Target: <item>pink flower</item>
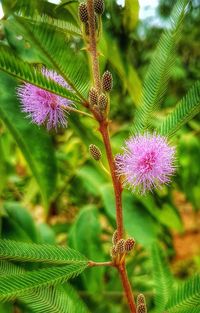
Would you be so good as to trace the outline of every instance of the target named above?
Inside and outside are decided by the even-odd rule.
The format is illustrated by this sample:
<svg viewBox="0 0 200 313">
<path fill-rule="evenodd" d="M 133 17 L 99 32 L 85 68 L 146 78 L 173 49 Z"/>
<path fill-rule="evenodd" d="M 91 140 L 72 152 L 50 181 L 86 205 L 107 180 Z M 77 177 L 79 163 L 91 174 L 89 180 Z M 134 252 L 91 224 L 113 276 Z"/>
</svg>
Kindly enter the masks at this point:
<svg viewBox="0 0 200 313">
<path fill-rule="evenodd" d="M 66 126 L 67 123 L 65 115 L 64 108 L 72 104 L 71 100 L 59 96 L 28 83 L 24 83 L 24 84 L 17 88 L 17 93 L 21 103 L 22 103 L 22 112 L 28 113 L 28 117 L 30 117 L 35 124 L 39 125 L 46 124 L 48 130 L 52 128 L 57 128 L 57 126 Z M 48 77 L 67 89 L 70 89 L 69 85 L 65 81 L 62 77 L 52 70 L 49 70 L 43 67 L 42 72 L 44 76 Z"/>
<path fill-rule="evenodd" d="M 126 141 L 126 146 L 122 149 L 124 149 L 124 154 L 118 155 L 116 157 L 116 162 L 117 170 L 118 174 L 122 177 L 123 181 L 123 185 L 128 187 L 135 191 L 136 190 L 144 194 L 147 190 L 151 190 L 155 187 L 159 187 L 164 184 L 168 183 L 170 180 L 170 176 L 174 173 L 175 169 L 174 163 L 175 157 L 175 148 L 169 145 L 166 138 L 155 134 L 146 133 L 142 135 L 137 135 L 132 137 Z"/>
</svg>

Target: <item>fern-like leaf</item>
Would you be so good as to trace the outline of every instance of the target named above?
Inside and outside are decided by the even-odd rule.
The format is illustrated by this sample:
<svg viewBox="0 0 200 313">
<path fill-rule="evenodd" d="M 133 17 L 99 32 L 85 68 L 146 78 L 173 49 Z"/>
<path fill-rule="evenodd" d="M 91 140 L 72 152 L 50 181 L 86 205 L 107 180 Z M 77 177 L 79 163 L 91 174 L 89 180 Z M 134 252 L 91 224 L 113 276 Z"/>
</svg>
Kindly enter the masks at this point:
<svg viewBox="0 0 200 313">
<path fill-rule="evenodd" d="M 21 267 L 14 264 L 10 262 L 4 260 L 0 260 L 0 276 L 3 277 L 1 276 L 15 275 L 19 275 L 23 273 L 24 273 L 24 271 Z"/>
<path fill-rule="evenodd" d="M 177 131 L 186 123 L 191 119 L 197 114 L 200 112 L 200 81 L 197 81 L 182 100 L 178 103 L 174 110 L 167 116 L 157 130 L 160 134 L 167 136 L 171 136 Z"/>
<path fill-rule="evenodd" d="M 173 287 L 173 283 L 174 283 L 172 275 L 168 266 L 165 258 L 162 252 L 159 247 L 155 244 L 154 244 L 151 251 L 152 255 L 153 274 L 154 278 L 155 286 L 155 296 L 156 312 L 159 313 L 163 313 L 163 311 L 168 300 L 169 295 Z"/>
<path fill-rule="evenodd" d="M 162 35 L 152 59 L 144 82 L 143 93 L 141 100 L 141 104 L 136 113 L 135 119 L 135 123 L 133 127 L 133 131 L 138 132 L 142 131 L 148 126 L 151 115 L 156 109 L 159 105 L 163 99 L 166 90 L 170 75 L 171 69 L 174 63 L 175 59 L 175 48 L 177 41 L 180 37 L 181 27 L 186 11 L 188 0 L 178 0 L 172 12 L 170 28 L 163 33 L 165 34 Z"/>
<path fill-rule="evenodd" d="M 174 313 L 186 313 L 193 312 L 194 310 L 195 313 L 200 312 L 200 311 L 195 311 L 199 305 L 199 309 L 200 307 L 200 274 L 198 274 L 191 278 L 176 289 L 175 291 L 171 292 L 168 303 L 167 302 L 166 308 L 167 312 Z"/>
<path fill-rule="evenodd" d="M 19 301 L 26 305 L 27 308 L 31 310 L 31 312 L 36 313 L 77 313 L 75 312 L 84 313 L 89 313 L 89 310 L 73 288 L 68 284 L 63 285 L 65 286 L 58 285 L 45 288 L 37 288 L 21 295 L 17 297 Z M 3 276 L 16 275 L 20 276 L 20 275 L 25 273 L 25 270 L 21 267 L 17 265 L 10 262 L 0 260 L 0 275 Z"/>
<path fill-rule="evenodd" d="M 17 297 L 22 295 L 35 289 L 35 288 L 52 286 L 63 282 L 75 277 L 81 273 L 87 266 L 87 262 L 83 263 L 73 264 L 65 266 L 53 267 L 42 269 L 26 272 L 20 275 L 10 275 L 0 278 L 0 301 L 8 301 L 16 298 Z"/>
<path fill-rule="evenodd" d="M 35 45 L 48 60 L 54 70 L 60 74 L 66 81 L 80 98 L 85 101 L 88 93 L 89 85 L 88 86 L 89 76 L 88 68 L 89 67 L 85 66 L 86 60 L 81 52 L 79 53 L 73 49 L 71 43 L 67 42 L 66 38 L 63 34 L 56 32 L 56 28 L 49 27 L 46 23 L 35 23 L 32 21 L 28 22 L 27 19 L 20 17 L 16 17 L 17 22 L 26 29 L 26 31 L 29 36 L 29 40 Z"/>
<path fill-rule="evenodd" d="M 22 61 L 14 55 L 12 50 L 8 47 L 1 45 L 0 46 L 0 69 L 15 77 L 19 78 L 21 80 L 32 84 L 36 86 L 44 89 L 61 96 L 76 102 L 80 101 L 76 94 L 63 87 L 59 85 L 54 81 L 46 77 L 32 65 Z"/>
<path fill-rule="evenodd" d="M 80 37 L 81 35 L 81 31 L 78 27 L 71 23 L 63 20 L 59 20 L 52 17 L 50 17 L 46 15 L 41 16 L 39 15 L 34 15 L 31 17 L 24 17 L 24 21 L 26 20 L 31 23 L 43 23 L 48 25 L 48 26 L 52 27 L 57 30 L 56 31 L 64 33 L 67 36 L 76 36 Z"/>
<path fill-rule="evenodd" d="M 59 247 L 59 246 L 48 245 L 28 243 L 14 241 L 8 240 L 4 240 L 0 239 L 0 259 L 14 260 L 18 261 L 31 262 L 44 262 L 54 264 L 85 264 L 87 261 L 87 259 L 77 251 L 70 248 Z"/>
<path fill-rule="evenodd" d="M 75 291 L 69 284 L 64 286 L 60 285 L 46 288 L 45 289 L 39 288 L 27 294 L 25 294 L 19 298 L 21 302 L 25 303 L 28 308 L 34 313 L 77 313 L 75 312 L 82 313 L 89 313 L 89 311 L 85 305 Z"/>
</svg>

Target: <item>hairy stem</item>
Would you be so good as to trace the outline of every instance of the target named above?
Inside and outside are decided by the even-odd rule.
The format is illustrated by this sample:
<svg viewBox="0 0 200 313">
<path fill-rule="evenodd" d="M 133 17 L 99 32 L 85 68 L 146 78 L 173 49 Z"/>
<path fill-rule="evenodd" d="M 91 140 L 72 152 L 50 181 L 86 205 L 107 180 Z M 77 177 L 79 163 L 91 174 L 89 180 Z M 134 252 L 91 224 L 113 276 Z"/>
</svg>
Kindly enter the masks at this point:
<svg viewBox="0 0 200 313">
<path fill-rule="evenodd" d="M 96 29 L 95 20 L 94 5 L 94 1 L 92 0 L 88 0 L 87 3 L 88 12 L 89 30 L 89 39 L 90 37 L 89 44 L 89 51 L 91 55 L 92 63 L 92 69 L 93 73 L 94 85 L 99 95 L 101 91 L 101 85 L 100 72 L 98 56 L 96 40 Z"/>
<path fill-rule="evenodd" d="M 119 264 L 118 269 L 122 283 L 123 287 L 128 303 L 130 310 L 131 313 L 136 313 L 136 306 L 134 298 L 132 291 L 132 290 L 128 277 L 126 269 L 125 263 L 124 263 L 120 265 Z"/>
<path fill-rule="evenodd" d="M 88 113 L 74 108 L 69 106 L 62 106 L 62 109 L 65 111 L 73 112 L 78 113 L 78 114 L 87 116 L 94 119 L 93 115 L 92 115 Z"/>
<path fill-rule="evenodd" d="M 121 239 L 123 236 L 123 223 L 122 202 L 122 187 L 120 182 L 116 174 L 116 168 L 115 163 L 113 157 L 108 127 L 108 122 L 106 121 L 102 121 L 101 123 L 100 121 L 100 126 L 99 130 L 101 133 L 105 147 L 106 151 L 106 153 L 110 169 L 113 185 L 115 195 L 116 209 L 116 219 L 118 234 L 118 239 Z"/>
</svg>

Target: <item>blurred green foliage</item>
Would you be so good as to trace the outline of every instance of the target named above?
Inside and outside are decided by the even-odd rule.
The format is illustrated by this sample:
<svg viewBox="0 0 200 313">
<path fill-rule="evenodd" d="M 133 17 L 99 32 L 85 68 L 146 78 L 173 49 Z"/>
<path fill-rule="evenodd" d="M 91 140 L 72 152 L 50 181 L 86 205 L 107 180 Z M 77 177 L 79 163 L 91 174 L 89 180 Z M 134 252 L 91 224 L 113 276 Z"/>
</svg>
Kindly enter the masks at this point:
<svg viewBox="0 0 200 313">
<path fill-rule="evenodd" d="M 71 113 L 67 130 L 61 129 L 57 132 L 47 133 L 44 129 L 33 126 L 20 110 L 15 91 L 20 82 L 2 73 L 0 73 L 0 93 L 1 97 L 0 114 L 1 121 L 0 126 L 0 191 L 1 237 L 39 243 L 66 243 L 96 261 L 109 260 L 109 253 L 111 237 L 115 227 L 114 199 L 110 180 L 97 164 L 89 158 L 88 147 L 91 142 L 103 147 L 94 122 L 84 117 L 79 118 Z M 128 260 L 128 270 L 136 293 L 142 291 L 146 295 L 149 307 L 154 311 L 152 265 L 150 259 L 152 242 L 159 239 L 169 257 L 174 258 L 176 253 L 173 246 L 174 232 L 184 235 L 186 231 L 182 218 L 184 208 L 176 204 L 178 195 L 183 197 L 187 207 L 191 207 L 191 214 L 198 214 L 200 206 L 200 120 L 197 116 L 179 131 L 174 139 L 174 143 L 177 144 L 177 171 L 172 184 L 159 191 L 144 197 L 133 195 L 128 191 L 124 193 L 124 217 L 127 234 L 135 237 L 137 244 L 134 254 Z M 130 123 L 133 119 L 136 108 L 139 104 L 142 82 L 148 65 L 160 35 L 167 24 L 173 1 L 160 1 L 156 13 L 159 23 L 154 25 L 148 20 L 139 20 L 138 1 L 125 1 L 126 7 L 119 6 L 116 1 L 106 0 L 106 12 L 103 19 L 103 37 L 99 45 L 101 53 L 100 61 L 102 71 L 106 68 L 110 69 L 114 77 L 114 89 L 112 93 L 111 112 L 112 123 L 111 128 L 113 149 L 117 153 L 129 133 Z M 190 12 L 186 17 L 176 56 L 176 61 L 163 107 L 156 113 L 154 123 L 158 123 L 182 97 L 199 77 L 200 69 L 200 5 L 195 0 L 190 3 Z M 0 36 L 3 44 L 9 45 L 20 58 L 34 64 L 45 62 L 45 58 L 19 25 L 13 21 L 11 15 L 19 9 L 27 15 L 44 14 L 51 18 L 59 18 L 65 21 L 71 21 L 77 28 L 77 1 L 64 1 L 58 6 L 43 0 L 31 1 L 14 1 L 2 0 L 5 17 L 2 23 Z M 125 312 L 126 308 L 117 275 L 110 269 L 95 268 L 81 275 L 73 284 L 88 305 L 91 312 L 100 313 L 106 312 L 113 313 Z M 200 268 L 200 252 L 194 256 L 188 255 L 187 258 L 192 260 L 191 274 Z M 76 50 L 82 47 L 80 37 L 70 38 Z M 11 312 L 10 304 L 0 306 L 0 312 Z M 15 307 L 21 307 L 17 301 Z M 31 312 L 26 308 L 24 312 Z"/>
</svg>

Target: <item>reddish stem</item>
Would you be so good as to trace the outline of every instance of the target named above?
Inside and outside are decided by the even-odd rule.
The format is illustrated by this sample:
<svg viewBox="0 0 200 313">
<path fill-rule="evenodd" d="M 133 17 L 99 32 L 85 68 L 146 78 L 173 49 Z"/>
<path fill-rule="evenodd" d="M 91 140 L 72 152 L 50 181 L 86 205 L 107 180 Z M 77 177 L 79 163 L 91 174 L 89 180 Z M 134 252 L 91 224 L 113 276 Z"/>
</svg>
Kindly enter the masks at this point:
<svg viewBox="0 0 200 313">
<path fill-rule="evenodd" d="M 124 238 L 123 237 L 123 222 L 122 199 L 122 188 L 121 183 L 118 178 L 116 174 L 116 167 L 113 156 L 112 151 L 110 140 L 108 125 L 108 122 L 104 120 L 100 122 L 100 126 L 99 131 L 101 132 L 103 139 L 109 165 L 112 178 L 115 195 L 116 209 L 116 218 L 118 234 L 118 239 Z M 123 263 L 116 266 L 119 272 L 122 283 L 131 313 L 136 313 L 136 307 L 132 290 L 129 280 L 127 275 L 125 262 L 123 262 Z"/>
<path fill-rule="evenodd" d="M 134 300 L 134 296 L 133 295 L 132 290 L 128 277 L 126 269 L 125 263 L 118 265 L 118 269 L 123 286 L 124 290 L 128 303 L 130 310 L 131 313 L 136 313 L 136 305 Z"/>
<path fill-rule="evenodd" d="M 108 122 L 104 120 L 100 122 L 99 132 L 100 130 L 103 139 L 107 157 L 110 169 L 113 184 L 115 196 L 116 210 L 116 219 L 118 234 L 118 239 L 121 239 L 123 236 L 123 223 L 122 202 L 122 187 L 116 173 L 116 167 L 113 156 L 110 141 L 110 139 L 108 127 Z"/>
</svg>

